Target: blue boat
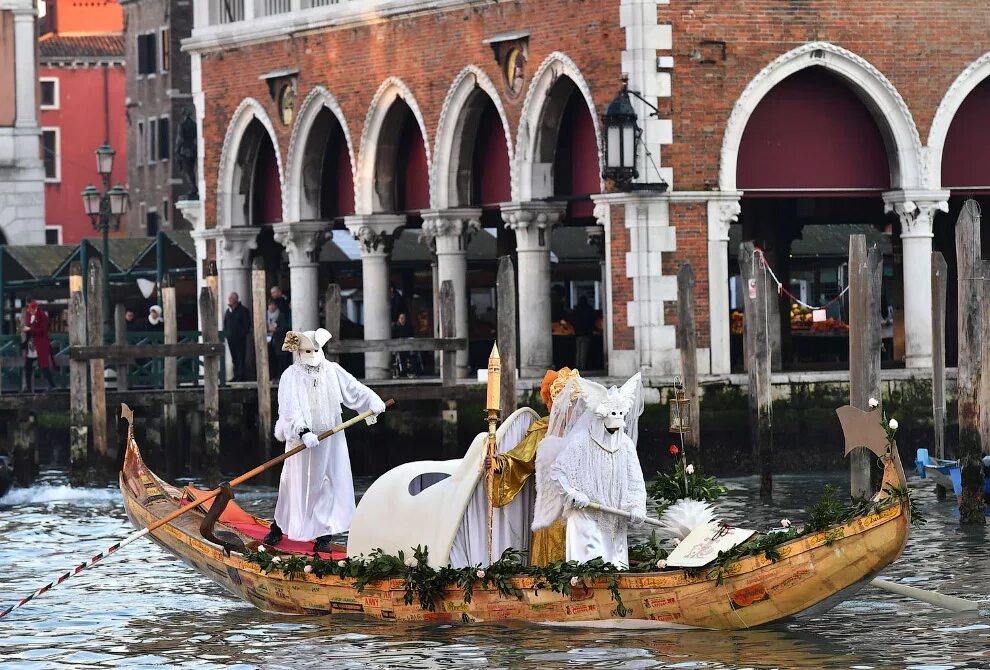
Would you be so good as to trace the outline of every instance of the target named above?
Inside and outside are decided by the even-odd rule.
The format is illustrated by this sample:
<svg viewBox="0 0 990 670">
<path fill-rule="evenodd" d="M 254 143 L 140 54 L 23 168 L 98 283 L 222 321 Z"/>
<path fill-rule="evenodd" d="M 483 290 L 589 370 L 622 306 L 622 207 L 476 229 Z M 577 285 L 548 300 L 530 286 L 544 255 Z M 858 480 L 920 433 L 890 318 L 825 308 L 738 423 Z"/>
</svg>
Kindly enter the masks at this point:
<svg viewBox="0 0 990 670">
<path fill-rule="evenodd" d="M 917 449 L 915 465 L 919 476 L 924 479 L 930 479 L 947 490 L 952 490 L 958 502 L 962 494 L 961 477 L 961 469 L 958 460 L 939 459 L 929 455 L 928 449 Z M 984 456 L 982 460 L 985 480 L 984 487 L 984 497 L 990 502 L 990 456 Z M 990 516 L 990 506 L 987 511 Z"/>
</svg>

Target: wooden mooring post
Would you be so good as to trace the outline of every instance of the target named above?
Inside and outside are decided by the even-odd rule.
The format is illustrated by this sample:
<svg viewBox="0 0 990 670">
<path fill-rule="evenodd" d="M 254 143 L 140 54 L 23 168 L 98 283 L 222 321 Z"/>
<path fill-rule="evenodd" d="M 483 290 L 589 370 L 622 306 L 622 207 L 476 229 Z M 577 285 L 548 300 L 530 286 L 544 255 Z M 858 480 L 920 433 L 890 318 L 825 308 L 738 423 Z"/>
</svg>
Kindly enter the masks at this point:
<svg viewBox="0 0 990 670">
<path fill-rule="evenodd" d="M 682 381 L 689 404 L 689 418 L 691 430 L 685 436 L 685 443 L 696 449 L 700 444 L 700 405 L 698 375 L 697 340 L 694 307 L 694 296 L 695 278 L 693 269 L 689 262 L 683 262 L 677 274 L 678 296 L 678 318 L 676 332 L 676 342 L 680 353 L 682 373 Z"/>
<path fill-rule="evenodd" d="M 440 286 L 440 310 L 441 338 L 456 338 L 455 326 L 456 320 L 456 306 L 453 282 L 449 280 L 443 280 Z M 448 350 L 442 352 L 440 369 L 441 385 L 449 387 L 456 384 L 456 351 Z"/>
<path fill-rule="evenodd" d="M 94 358 L 89 361 L 91 410 L 93 445 L 95 459 L 101 466 L 106 463 L 108 454 L 105 374 L 105 366 L 103 358 Z M 87 331 L 89 346 L 104 346 L 102 292 L 102 280 L 103 264 L 99 258 L 90 258 L 88 268 L 88 288 L 87 293 L 89 297 L 86 307 Z"/>
<path fill-rule="evenodd" d="M 933 422 L 934 432 L 933 449 L 935 458 L 945 458 L 945 430 L 946 408 L 945 390 L 946 380 L 945 359 L 945 338 L 947 287 L 947 264 L 941 252 L 932 252 L 931 272 L 932 286 L 932 326 L 933 330 L 932 347 L 933 358 L 932 379 Z M 936 493 L 938 500 L 944 500 L 946 496 L 946 489 L 938 484 Z"/>
<path fill-rule="evenodd" d="M 70 478 L 73 484 L 80 484 L 84 482 L 88 460 L 88 442 L 89 436 L 88 415 L 87 362 L 70 358 L 69 366 L 70 408 Z M 70 264 L 70 293 L 68 315 L 69 341 L 71 347 L 80 347 L 86 344 L 87 321 L 81 266 L 77 261 Z"/>
<path fill-rule="evenodd" d="M 252 275 L 252 302 L 253 334 L 255 354 L 258 407 L 258 447 L 263 461 L 276 456 L 272 430 L 271 386 L 268 351 L 266 314 L 267 308 L 267 284 L 263 258 L 258 257 L 253 260 Z"/>
<path fill-rule="evenodd" d="M 990 296 L 990 262 L 981 258 L 980 212 L 978 204 L 973 200 L 966 200 L 956 224 L 956 248 L 958 283 L 958 407 L 959 435 L 958 453 L 961 468 L 962 492 L 960 503 L 960 523 L 978 525 L 986 524 L 983 493 L 984 479 L 981 459 L 990 443 L 987 439 L 990 399 L 987 387 L 990 383 L 990 307 L 986 304 Z"/>
<path fill-rule="evenodd" d="M 125 316 L 126 308 L 124 304 L 117 304 L 114 308 L 115 343 L 119 345 L 127 345 L 127 324 Z M 125 362 L 116 364 L 116 384 L 117 390 L 122 391 L 128 390 L 129 384 L 129 364 Z"/>
<path fill-rule="evenodd" d="M 882 257 L 876 244 L 868 249 L 865 235 L 851 235 L 849 245 L 849 318 L 850 404 L 864 411 L 869 411 L 869 399 L 874 398 L 881 403 L 880 378 L 881 333 L 880 326 L 880 302 L 882 271 Z M 868 498 L 871 494 L 871 459 L 869 450 L 859 447 L 850 453 L 850 491 L 853 498 Z"/>
<path fill-rule="evenodd" d="M 202 455 L 196 450 L 191 456 L 194 467 L 201 466 L 202 471 L 219 470 L 220 444 L 219 402 L 220 356 L 205 356 L 203 360 L 204 416 L 204 438 Z M 217 298 L 208 284 L 201 289 L 199 302 L 200 320 L 202 324 L 202 339 L 204 344 L 219 344 L 218 324 L 216 319 L 217 309 Z"/>
<path fill-rule="evenodd" d="M 162 441 L 165 451 L 167 470 L 171 477 L 178 473 L 180 465 L 186 462 L 179 440 L 178 413 L 175 401 L 164 403 L 162 407 L 163 437 Z M 175 288 L 170 273 L 165 273 L 162 277 L 160 289 L 163 325 L 164 344 L 169 345 L 178 344 Z M 174 391 L 178 388 L 177 369 L 177 358 L 166 356 L 163 360 L 163 386 L 165 391 Z"/>
<path fill-rule="evenodd" d="M 324 308 L 324 314 L 325 328 L 331 335 L 331 340 L 325 348 L 328 353 L 330 343 L 340 338 L 341 308 L 341 300 L 340 285 L 332 283 L 327 286 L 325 293 Z M 336 362 L 340 358 L 336 354 L 326 353 L 327 359 Z"/>
<path fill-rule="evenodd" d="M 750 429 L 754 455 L 759 463 L 760 479 L 760 494 L 763 501 L 772 498 L 772 473 L 773 441 L 771 416 L 772 404 L 771 367 L 769 321 L 771 312 L 770 303 L 777 300 L 777 291 L 771 289 L 770 280 L 757 255 L 753 241 L 741 243 L 739 259 L 744 296 L 744 355 L 748 377 L 748 392 L 750 416 Z"/>
<path fill-rule="evenodd" d="M 502 256 L 499 261 L 496 283 L 497 287 L 497 338 L 502 368 L 500 396 L 502 407 L 502 421 L 517 408 L 516 378 L 517 372 L 517 297 L 514 265 L 510 256 Z"/>
</svg>

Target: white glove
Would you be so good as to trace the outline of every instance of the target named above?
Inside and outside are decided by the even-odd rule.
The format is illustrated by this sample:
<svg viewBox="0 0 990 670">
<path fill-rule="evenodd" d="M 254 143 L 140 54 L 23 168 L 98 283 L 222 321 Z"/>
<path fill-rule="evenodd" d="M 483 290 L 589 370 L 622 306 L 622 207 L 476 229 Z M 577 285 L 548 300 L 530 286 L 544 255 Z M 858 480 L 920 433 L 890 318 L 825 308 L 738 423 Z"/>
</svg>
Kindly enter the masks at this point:
<svg viewBox="0 0 990 670">
<path fill-rule="evenodd" d="M 635 511 L 637 510 L 630 510 L 630 524 L 637 526 L 643 524 L 646 518 L 645 512 Z"/>
<path fill-rule="evenodd" d="M 313 448 L 319 445 L 319 437 L 313 432 L 311 431 L 304 434 L 301 439 L 307 448 Z"/>
<path fill-rule="evenodd" d="M 588 496 L 579 491 L 573 490 L 570 493 L 572 505 L 576 508 L 581 509 L 588 507 L 591 501 Z"/>
<path fill-rule="evenodd" d="M 386 410 L 386 405 L 380 398 L 376 397 L 371 402 L 369 408 L 374 414 L 365 420 L 367 425 L 375 425 L 378 419 L 378 415 L 382 413 Z"/>
</svg>

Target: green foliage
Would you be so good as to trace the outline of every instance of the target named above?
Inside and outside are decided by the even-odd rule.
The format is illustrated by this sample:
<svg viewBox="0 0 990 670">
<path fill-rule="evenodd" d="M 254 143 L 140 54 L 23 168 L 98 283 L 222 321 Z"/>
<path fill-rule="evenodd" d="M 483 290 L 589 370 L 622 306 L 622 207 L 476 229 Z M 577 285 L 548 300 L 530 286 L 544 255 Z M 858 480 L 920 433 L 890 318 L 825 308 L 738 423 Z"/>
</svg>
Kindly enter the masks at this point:
<svg viewBox="0 0 990 670">
<path fill-rule="evenodd" d="M 663 545 L 663 541 L 658 538 L 654 530 L 647 542 L 629 547 L 630 571 L 635 572 L 654 572 L 660 569 L 657 565 L 658 561 L 664 561 L 668 558 L 669 553 Z"/>
<path fill-rule="evenodd" d="M 660 472 L 648 488 L 648 494 L 663 506 L 670 505 L 682 499 L 689 498 L 710 503 L 727 492 L 726 488 L 720 485 L 714 476 L 705 476 L 701 473 L 700 468 L 688 467 L 692 472 L 685 474 L 686 467 L 683 462 L 678 462 L 672 474 Z"/>
</svg>

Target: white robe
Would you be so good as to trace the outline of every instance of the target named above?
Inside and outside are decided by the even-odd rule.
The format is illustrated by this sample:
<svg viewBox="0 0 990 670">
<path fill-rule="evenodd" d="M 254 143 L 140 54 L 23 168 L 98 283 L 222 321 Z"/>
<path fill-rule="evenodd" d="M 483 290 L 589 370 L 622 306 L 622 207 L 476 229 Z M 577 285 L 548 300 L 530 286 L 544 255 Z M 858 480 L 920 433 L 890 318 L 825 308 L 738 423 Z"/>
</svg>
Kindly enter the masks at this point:
<svg viewBox="0 0 990 670">
<path fill-rule="evenodd" d="M 346 440 L 343 431 L 284 461 L 274 519 L 290 539 L 307 541 L 349 529 L 355 508 L 354 488 Z M 278 419 L 274 428 L 275 438 L 286 443 L 286 452 L 302 443 L 298 432 L 305 428 L 318 434 L 341 423 L 341 404 L 359 412 L 367 411 L 378 396 L 335 362 L 322 361 L 319 366 L 308 366 L 297 361 L 282 373 L 278 389 Z"/>
<path fill-rule="evenodd" d="M 586 495 L 594 503 L 644 515 L 646 510 L 646 495 L 645 484 L 635 445 L 622 430 L 612 434 L 593 430 L 578 435 L 563 450 L 550 468 L 550 478 L 559 485 L 561 494 L 569 496 L 569 491 L 577 491 Z M 585 562 L 599 557 L 619 567 L 628 567 L 627 519 L 605 512 L 576 508 L 567 504 L 564 510 L 566 525 L 566 559 Z"/>
</svg>

